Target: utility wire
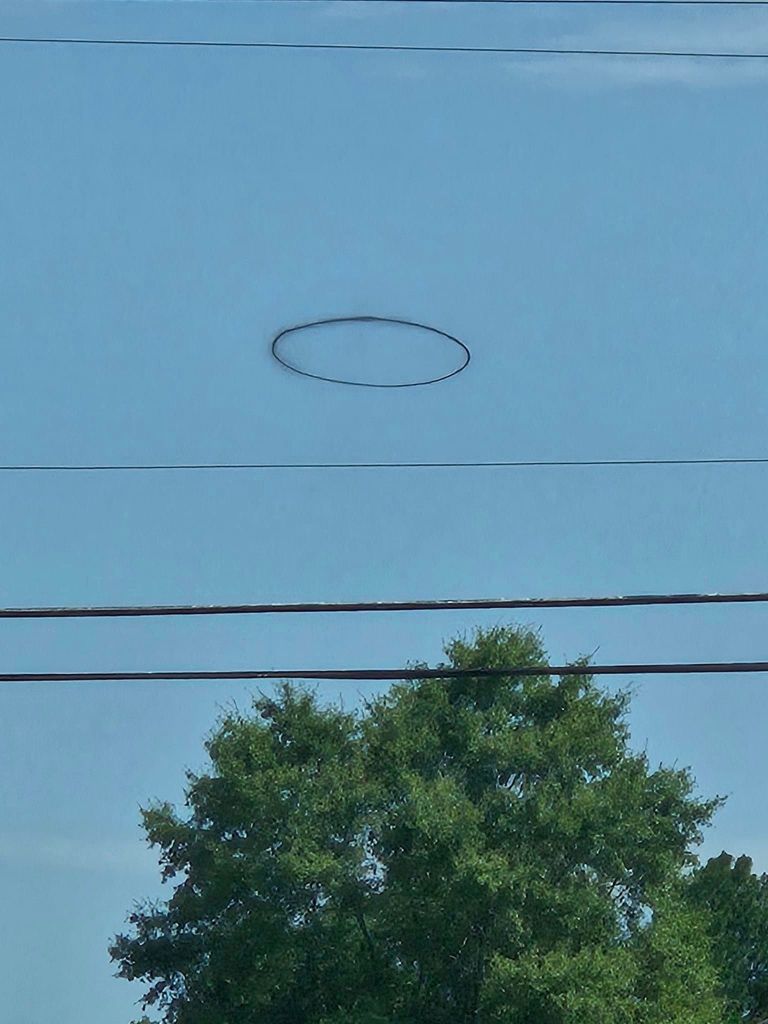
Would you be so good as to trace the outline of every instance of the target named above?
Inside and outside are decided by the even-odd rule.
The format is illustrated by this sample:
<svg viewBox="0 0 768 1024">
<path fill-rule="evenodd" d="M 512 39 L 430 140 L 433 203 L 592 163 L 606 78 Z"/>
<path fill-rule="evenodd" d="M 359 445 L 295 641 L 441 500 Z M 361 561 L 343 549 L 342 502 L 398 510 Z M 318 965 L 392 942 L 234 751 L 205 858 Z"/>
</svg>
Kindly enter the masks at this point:
<svg viewBox="0 0 768 1024">
<path fill-rule="evenodd" d="M 684 51 L 569 48 L 448 46 L 338 43 L 300 43 L 240 41 L 129 39 L 60 37 L 37 37 L 1 36 L 0 44 L 47 44 L 97 46 L 184 48 L 210 48 L 310 51 L 369 51 L 415 53 L 470 53 L 500 55 L 612 56 L 625 57 L 743 59 L 768 59 L 768 52 Z"/>
<path fill-rule="evenodd" d="M 622 5 L 689 6 L 758 6 L 768 6 L 767 0 L 362 0 L 367 3 L 398 3 L 402 5 L 417 3 L 422 4 L 441 4 L 445 6 L 496 5 L 520 5 L 547 6 L 567 4 L 594 5 Z M 323 0 L 187 0 L 187 2 L 208 3 L 258 4 L 271 3 L 279 5 L 293 3 L 317 4 Z M 360 3 L 361 0 L 329 0 L 335 4 Z"/>
<path fill-rule="evenodd" d="M 593 5 L 674 6 L 727 6 L 739 7 L 746 6 L 753 7 L 768 6 L 768 0 L 362 0 L 366 3 L 397 3 L 404 5 L 416 3 L 423 4 L 441 4 L 445 6 L 498 5 L 510 4 L 515 5 L 548 6 L 568 4 Z M 199 3 L 212 5 L 216 3 L 229 3 L 237 5 L 274 3 L 278 5 L 294 3 L 317 4 L 323 0 L 186 0 L 186 2 Z M 360 3 L 361 0 L 329 0 L 335 4 Z"/>
<path fill-rule="evenodd" d="M 567 4 L 590 5 L 679 6 L 768 6 L 767 0 L 364 0 L 365 3 L 398 3 L 404 5 L 411 3 L 430 4 L 441 4 L 445 6 L 504 5 L 550 6 Z M 319 0 L 267 0 L 266 2 L 287 3 L 317 3 Z M 361 0 L 331 0 L 336 3 L 359 3 Z M 233 2 L 262 3 L 266 0 L 235 0 Z M 212 0 L 203 0 L 204 3 Z"/>
<path fill-rule="evenodd" d="M 768 465 L 768 457 L 736 457 L 708 458 L 655 459 L 537 460 L 485 461 L 341 462 L 309 463 L 184 463 L 105 464 L 0 464 L 0 473 L 135 472 L 248 471 L 297 470 L 450 469 L 479 468 L 532 468 L 669 466 Z"/>
<path fill-rule="evenodd" d="M 768 592 L 739 592 L 735 593 L 681 593 L 586 597 L 457 599 L 401 601 L 273 603 L 245 604 L 121 606 L 0 607 L 0 619 L 99 618 L 134 617 L 199 616 L 246 614 L 392 612 L 399 611 L 445 611 L 489 609 L 572 608 L 760 603 L 768 603 Z"/>
<path fill-rule="evenodd" d="M 146 681 L 163 680 L 249 680 L 274 679 L 353 680 L 405 680 L 508 677 L 622 675 L 768 673 L 768 661 L 751 662 L 688 663 L 626 664 L 598 665 L 532 665 L 485 668 L 416 668 L 325 670 L 316 669 L 296 670 L 233 670 L 178 671 L 96 672 L 22 672 L 0 673 L 0 682 Z"/>
<path fill-rule="evenodd" d="M 441 4 L 446 6 L 497 5 L 515 5 L 548 6 L 567 4 L 592 5 L 675 6 L 768 6 L 765 0 L 363 0 L 367 3 L 399 3 L 404 5 L 416 2 L 422 4 Z M 319 0 L 267 0 L 267 2 L 288 3 L 317 3 Z M 359 3 L 361 0 L 332 0 L 336 3 Z M 235 2 L 265 2 L 265 0 L 235 0 Z"/>
</svg>

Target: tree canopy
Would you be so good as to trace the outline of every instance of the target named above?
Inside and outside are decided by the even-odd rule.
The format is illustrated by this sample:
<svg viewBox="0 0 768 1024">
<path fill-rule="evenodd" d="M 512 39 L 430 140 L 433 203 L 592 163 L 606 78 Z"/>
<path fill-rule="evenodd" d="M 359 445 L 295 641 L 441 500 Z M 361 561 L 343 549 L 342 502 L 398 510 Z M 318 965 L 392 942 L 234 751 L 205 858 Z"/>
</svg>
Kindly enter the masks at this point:
<svg viewBox="0 0 768 1024">
<path fill-rule="evenodd" d="M 586 676 L 482 679 L 469 677 L 399 683 L 357 712 L 320 704 L 312 692 L 287 685 L 254 701 L 252 712 L 225 714 L 207 744 L 210 766 L 203 774 L 189 774 L 185 813 L 161 803 L 142 812 L 148 840 L 159 849 L 164 879 L 173 887 L 168 900 L 139 906 L 110 950 L 122 977 L 143 982 L 145 1008 L 169 1024 L 650 1024 L 723 1024 L 722 981 L 714 964 L 709 912 L 701 910 L 711 875 L 689 879 L 694 849 L 719 800 L 698 798 L 690 772 L 651 764 L 629 748 L 626 694 L 604 692 Z M 497 628 L 448 644 L 447 665 L 462 668 L 545 663 L 539 635 L 525 629 Z"/>
<path fill-rule="evenodd" d="M 724 851 L 719 857 L 713 858 L 693 876 L 690 886 L 690 894 L 693 905 L 705 911 L 726 1005 L 726 1024 L 736 1024 L 743 1021 L 765 1022 L 768 1018 L 768 876 L 753 873 L 751 859 L 745 855 L 735 858 Z"/>
</svg>

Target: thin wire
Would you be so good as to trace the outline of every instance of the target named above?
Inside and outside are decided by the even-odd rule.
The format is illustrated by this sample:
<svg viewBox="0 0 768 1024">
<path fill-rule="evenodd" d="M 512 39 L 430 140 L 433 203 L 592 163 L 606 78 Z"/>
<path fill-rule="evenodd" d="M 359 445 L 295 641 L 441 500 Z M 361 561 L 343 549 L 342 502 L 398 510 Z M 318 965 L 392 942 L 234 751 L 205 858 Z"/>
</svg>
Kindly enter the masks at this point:
<svg viewBox="0 0 768 1024">
<path fill-rule="evenodd" d="M 665 6 L 732 6 L 737 7 L 748 6 L 753 7 L 768 6 L 768 0 L 362 0 L 366 3 L 392 3 L 409 4 L 418 3 L 422 4 L 463 5 L 510 4 L 543 6 L 567 4 L 596 5 L 629 5 L 640 6 L 644 5 Z M 323 0 L 186 0 L 186 2 L 209 4 L 219 3 L 246 4 L 251 3 L 255 4 L 272 3 L 276 4 L 301 3 L 317 4 Z M 361 0 L 328 0 L 334 3 L 360 3 Z M 119 3 L 127 0 L 118 0 Z"/>
<path fill-rule="evenodd" d="M 285 614 L 420 611 L 449 611 L 479 609 L 576 608 L 757 603 L 768 603 L 768 592 L 738 592 L 734 593 L 680 593 L 585 597 L 539 597 L 356 602 L 319 602 L 238 604 L 124 606 L 0 607 L 0 619 L 98 618 L 229 615 L 238 614 Z"/>
<path fill-rule="evenodd" d="M 367 3 L 374 2 L 400 3 L 404 4 L 416 2 L 424 4 L 463 5 L 510 4 L 544 6 L 568 4 L 591 5 L 628 5 L 639 6 L 644 5 L 669 6 L 768 6 L 765 0 L 363 0 Z M 316 3 L 318 0 L 275 0 L 279 2 Z M 332 0 L 337 3 L 358 2 L 361 0 Z M 246 2 L 264 2 L 264 0 L 246 0 Z"/>
<path fill-rule="evenodd" d="M 567 4 L 589 5 L 680 6 L 768 6 L 767 0 L 362 0 L 366 3 L 396 3 L 405 4 L 417 2 L 421 4 L 440 4 L 448 6 L 459 5 L 522 5 L 549 6 Z M 224 0 L 224 2 L 240 2 L 255 3 L 266 2 L 287 3 L 317 3 L 319 0 Z M 336 3 L 359 3 L 361 0 L 331 0 Z M 212 0 L 202 0 L 202 2 L 212 2 Z"/>
<path fill-rule="evenodd" d="M 404 5 L 416 3 L 425 4 L 441 4 L 445 6 L 514 4 L 522 5 L 548 6 L 565 4 L 598 5 L 616 5 L 695 6 L 768 6 L 767 0 L 325 0 L 336 4 L 353 3 L 398 3 Z M 294 3 L 318 4 L 324 0 L 186 0 L 186 2 L 207 4 L 228 3 L 236 5 L 273 3 L 278 5 Z"/>
<path fill-rule="evenodd" d="M 583 468 L 598 467 L 761 465 L 768 464 L 768 457 L 726 457 L 720 458 L 567 460 L 467 461 L 402 462 L 253 463 L 155 463 L 131 464 L 0 464 L 0 473 L 114 472 L 235 471 L 307 470 L 435 469 L 492 468 Z"/>
<path fill-rule="evenodd" d="M 754 662 L 626 664 L 598 665 L 535 665 L 461 669 L 443 668 L 322 670 L 318 669 L 294 670 L 243 670 L 96 672 L 42 672 L 0 673 L 0 682 L 140 681 L 171 680 L 249 680 L 274 679 L 353 680 L 412 680 L 435 679 L 558 676 L 689 674 L 768 673 L 768 661 Z"/>
<path fill-rule="evenodd" d="M 569 48 L 497 47 L 330 43 L 294 43 L 194 40 L 105 39 L 68 37 L 21 37 L 1 36 L 0 44 L 58 44 L 62 45 L 170 47 L 249 49 L 308 51 L 368 51 L 418 53 L 469 53 L 503 55 L 540 55 L 678 58 L 705 58 L 738 60 L 745 59 L 768 59 L 768 52 L 741 52 L 634 50 Z"/>
</svg>

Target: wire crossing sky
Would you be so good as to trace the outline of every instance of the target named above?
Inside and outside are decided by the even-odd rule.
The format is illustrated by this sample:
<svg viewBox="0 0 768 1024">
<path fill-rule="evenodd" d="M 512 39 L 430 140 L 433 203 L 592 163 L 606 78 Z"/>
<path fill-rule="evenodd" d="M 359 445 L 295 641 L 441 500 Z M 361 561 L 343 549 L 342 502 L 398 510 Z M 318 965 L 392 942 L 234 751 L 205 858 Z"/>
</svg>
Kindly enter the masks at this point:
<svg viewBox="0 0 768 1024">
<path fill-rule="evenodd" d="M 768 661 L 720 663 L 652 663 L 599 665 L 519 665 L 457 669 L 451 667 L 326 669 L 156 670 L 126 672 L 114 671 L 15 673 L 0 672 L 0 683 L 67 682 L 264 680 L 308 680 L 381 681 L 435 679 L 490 679 L 506 677 L 570 676 L 687 675 L 768 673 Z"/>
<path fill-rule="evenodd" d="M 600 48 L 469 46 L 318 42 L 279 42 L 271 41 L 108 38 L 14 36 L 0 36 L 0 44 L 114 47 L 202 48 L 340 52 L 347 51 L 406 53 L 432 53 L 534 56 L 588 56 L 670 58 L 733 60 L 768 60 L 768 52 L 750 52 L 707 50 L 622 49 Z"/>
<path fill-rule="evenodd" d="M 129 465 L 113 464 L 60 464 L 56 465 L 12 464 L 0 465 L 0 473 L 58 473 L 79 472 L 88 473 L 111 472 L 175 472 L 263 470 L 357 470 L 386 469 L 451 469 L 556 468 L 584 468 L 650 466 L 711 466 L 768 465 L 768 457 L 705 457 L 701 458 L 680 458 L 556 460 L 404 462 L 300 463 L 178 463 L 174 464 L 146 463 Z"/>
<path fill-rule="evenodd" d="M 343 614 L 361 612 L 389 612 L 545 609 L 559 609 L 768 603 L 768 592 L 741 592 L 704 594 L 684 593 L 574 597 L 476 598 L 354 602 L 254 603 L 237 604 L 161 605 L 90 607 L 36 607 L 22 608 L 0 607 L 0 619 L 115 618 L 122 618 L 266 614 Z"/>
</svg>

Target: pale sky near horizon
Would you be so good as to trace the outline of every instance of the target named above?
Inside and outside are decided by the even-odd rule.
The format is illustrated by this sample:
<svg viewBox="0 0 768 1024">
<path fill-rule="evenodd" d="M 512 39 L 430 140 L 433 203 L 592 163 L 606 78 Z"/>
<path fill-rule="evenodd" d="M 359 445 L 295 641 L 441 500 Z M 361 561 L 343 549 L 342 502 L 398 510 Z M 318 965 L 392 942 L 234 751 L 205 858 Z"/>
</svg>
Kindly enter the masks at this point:
<svg viewBox="0 0 768 1024">
<path fill-rule="evenodd" d="M 768 215 L 765 195 L 767 62 L 0 45 L 0 287 L 3 369 L 0 379 L 0 462 L 398 461 L 766 456 Z M 0 603 L 6 605 L 326 600 L 766 589 L 766 466 L 637 468 L 0 476 Z M 140 990 L 113 978 L 105 947 L 136 899 L 158 893 L 156 862 L 141 844 L 137 807 L 153 797 L 180 799 L 184 768 L 203 765 L 202 739 L 227 701 L 246 702 L 253 687 L 221 684 L 81 684 L 0 688 L 3 730 L 0 781 L 0 988 L 5 1024 L 129 1024 Z M 241 39 L 471 45 L 768 50 L 768 18 L 761 11 L 349 4 L 3 0 L 0 35 Z M 5 671 L 397 665 L 439 659 L 443 639 L 474 625 L 513 619 L 499 613 L 323 618 L 5 622 L 0 629 Z M 768 679 L 757 677 L 638 679 L 631 721 L 634 741 L 656 761 L 691 766 L 703 792 L 729 795 L 703 851 L 749 852 L 768 871 L 768 794 L 764 782 Z M 293 376 L 270 362 L 269 338 L 290 322 L 354 314 L 393 315 L 431 324 L 467 341 L 474 355 L 467 373 L 428 389 L 380 391 L 338 387 Z M 749 606 L 545 612 L 516 619 L 541 625 L 553 661 L 596 650 L 596 662 L 766 659 L 766 609 Z M 365 348 L 375 373 L 425 372 L 436 356 L 403 338 L 387 347 L 398 367 Z M 337 370 L 355 355 L 352 335 L 327 350 Z M 362 685 L 321 687 L 323 697 L 356 701 Z"/>
</svg>

